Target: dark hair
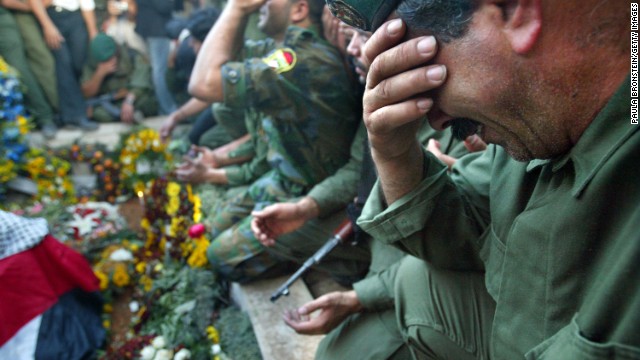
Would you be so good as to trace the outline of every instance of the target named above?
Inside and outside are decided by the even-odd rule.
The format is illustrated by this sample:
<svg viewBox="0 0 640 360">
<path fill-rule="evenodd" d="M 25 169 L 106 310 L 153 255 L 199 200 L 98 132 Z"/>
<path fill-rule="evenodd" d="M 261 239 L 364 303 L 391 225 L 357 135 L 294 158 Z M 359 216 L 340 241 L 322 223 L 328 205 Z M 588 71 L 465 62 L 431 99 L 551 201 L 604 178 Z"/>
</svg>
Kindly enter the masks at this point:
<svg viewBox="0 0 640 360">
<path fill-rule="evenodd" d="M 427 31 L 443 42 L 447 42 L 465 35 L 474 12 L 478 6 L 478 0 L 403 0 L 397 9 L 397 13 L 405 22 L 410 29 Z"/>
<path fill-rule="evenodd" d="M 186 26 L 192 36 L 198 40 L 202 42 L 206 37 L 208 33 L 211 29 L 217 20 L 221 12 L 217 8 L 208 7 L 209 8 L 204 8 L 197 11 L 192 14 Z"/>
<path fill-rule="evenodd" d="M 309 8 L 309 17 L 313 24 L 320 24 L 322 23 L 321 19 L 323 11 L 323 9 L 325 5 L 325 0 L 306 0 Z M 299 1 L 301 0 L 293 0 L 293 2 Z"/>
</svg>

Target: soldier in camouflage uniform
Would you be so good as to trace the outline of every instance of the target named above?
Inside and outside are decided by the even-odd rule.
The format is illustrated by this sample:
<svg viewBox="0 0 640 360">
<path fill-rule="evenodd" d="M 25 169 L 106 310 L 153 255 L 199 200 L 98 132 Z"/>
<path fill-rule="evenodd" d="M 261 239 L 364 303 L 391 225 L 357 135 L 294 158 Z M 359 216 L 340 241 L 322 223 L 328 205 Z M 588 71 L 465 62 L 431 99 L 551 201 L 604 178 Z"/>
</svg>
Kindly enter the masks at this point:
<svg viewBox="0 0 640 360">
<path fill-rule="evenodd" d="M 323 40 L 316 32 L 324 2 L 315 0 L 237 0 L 230 2 L 207 39 L 195 66 L 190 89 L 194 96 L 211 101 L 224 101 L 229 105 L 245 105 L 248 118 L 259 120 L 255 125 L 260 139 L 267 144 L 267 157 L 271 170 L 251 185 L 247 191 L 233 199 L 216 217 L 212 231 L 213 240 L 208 252 L 209 261 L 229 280 L 244 281 L 271 273 L 278 261 L 269 256 L 250 229 L 251 211 L 275 202 L 285 201 L 304 195 L 314 185 L 333 173 L 346 162 L 349 156 L 349 145 L 354 135 L 360 115 L 358 101 L 354 96 L 338 51 Z M 261 6 L 260 28 L 272 38 L 262 41 L 245 43 L 243 62 L 230 62 L 234 36 L 238 38 L 247 15 Z"/>
<path fill-rule="evenodd" d="M 123 45 L 118 45 L 109 35 L 99 34 L 92 41 L 90 45 L 90 58 L 83 70 L 81 81 L 81 88 L 89 106 L 92 110 L 93 119 L 99 122 L 108 122 L 119 121 L 132 122 L 136 112 L 139 121 L 145 116 L 151 116 L 157 113 L 158 105 L 154 94 L 151 76 L 151 68 L 147 58 Z"/>
</svg>

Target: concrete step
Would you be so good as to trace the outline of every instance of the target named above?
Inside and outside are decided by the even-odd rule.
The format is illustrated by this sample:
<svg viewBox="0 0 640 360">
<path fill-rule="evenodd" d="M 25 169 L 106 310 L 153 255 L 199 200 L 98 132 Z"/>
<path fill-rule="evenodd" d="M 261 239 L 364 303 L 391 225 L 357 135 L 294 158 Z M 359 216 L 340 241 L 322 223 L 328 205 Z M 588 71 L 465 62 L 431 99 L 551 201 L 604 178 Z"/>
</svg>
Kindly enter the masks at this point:
<svg viewBox="0 0 640 360">
<path fill-rule="evenodd" d="M 286 310 L 296 308 L 312 299 L 311 294 L 303 281 L 297 281 L 289 288 L 290 294 L 280 298 L 273 304 L 269 299 L 271 294 L 288 279 L 288 275 L 276 278 L 244 284 L 232 283 L 231 292 L 234 302 L 249 315 L 264 360 L 309 360 L 314 359 L 316 349 L 323 336 L 311 336 L 299 335 L 285 324 L 282 318 L 283 314 Z"/>
<path fill-rule="evenodd" d="M 112 123 L 102 123 L 97 131 L 85 132 L 79 129 L 63 128 L 59 129 L 54 139 L 45 139 L 39 131 L 31 132 L 29 141 L 31 146 L 42 147 L 46 146 L 56 148 L 70 145 L 77 141 L 81 144 L 103 144 L 112 150 L 117 145 L 120 139 L 120 134 L 130 131 L 131 125 L 116 122 Z M 149 117 L 143 121 L 142 125 L 159 130 L 166 116 Z"/>
</svg>

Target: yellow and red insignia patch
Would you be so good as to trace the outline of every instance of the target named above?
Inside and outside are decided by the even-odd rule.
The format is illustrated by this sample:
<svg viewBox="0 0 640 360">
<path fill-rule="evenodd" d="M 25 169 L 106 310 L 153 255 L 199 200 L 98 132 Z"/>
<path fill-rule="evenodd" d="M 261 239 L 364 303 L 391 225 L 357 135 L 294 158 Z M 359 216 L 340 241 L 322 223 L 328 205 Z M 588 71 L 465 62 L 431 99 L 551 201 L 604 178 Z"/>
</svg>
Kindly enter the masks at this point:
<svg viewBox="0 0 640 360">
<path fill-rule="evenodd" d="M 289 71 L 295 67 L 297 60 L 296 53 L 292 49 L 288 48 L 284 48 L 282 49 L 278 49 L 272 52 L 267 56 L 261 60 L 279 74 Z"/>
</svg>

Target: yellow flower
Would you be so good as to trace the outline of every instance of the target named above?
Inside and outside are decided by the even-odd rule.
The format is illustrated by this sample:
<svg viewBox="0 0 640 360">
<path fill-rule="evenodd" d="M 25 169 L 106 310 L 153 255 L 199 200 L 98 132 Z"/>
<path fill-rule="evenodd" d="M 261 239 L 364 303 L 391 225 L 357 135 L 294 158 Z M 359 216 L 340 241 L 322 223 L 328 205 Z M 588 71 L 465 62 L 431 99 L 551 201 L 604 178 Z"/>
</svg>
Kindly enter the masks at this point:
<svg viewBox="0 0 640 360">
<path fill-rule="evenodd" d="M 14 169 L 14 165 L 13 161 L 0 159 L 0 183 L 8 182 L 10 180 L 17 175 L 16 174 L 13 170 Z"/>
<path fill-rule="evenodd" d="M 30 127 L 28 121 L 24 116 L 20 115 L 18 115 L 17 118 L 17 122 L 20 134 L 22 135 L 26 135 L 29 131 Z"/>
<path fill-rule="evenodd" d="M 135 268 L 138 273 L 142 273 L 141 274 L 146 272 L 146 268 L 147 266 L 146 262 L 142 261 L 137 264 L 136 264 Z"/>
<path fill-rule="evenodd" d="M 141 229 L 149 230 L 151 226 L 147 218 L 143 218 L 140 223 L 140 226 L 143 228 Z"/>
<path fill-rule="evenodd" d="M 189 257 L 187 261 L 188 265 L 192 267 L 193 268 L 204 267 L 208 262 L 208 260 L 204 252 L 198 251 L 194 251 Z"/>
<path fill-rule="evenodd" d="M 181 226 L 182 222 L 181 218 L 179 218 L 175 217 L 171 219 L 171 223 L 169 231 L 169 236 L 174 237 L 176 237 Z"/>
<path fill-rule="evenodd" d="M 104 320 L 102 325 L 105 329 L 109 329 L 111 326 L 111 322 L 108 320 Z"/>
<path fill-rule="evenodd" d="M 207 336 L 214 344 L 218 344 L 220 340 L 218 331 L 213 326 L 209 326 L 206 328 Z"/>
<path fill-rule="evenodd" d="M 206 257 L 206 253 L 210 243 L 206 238 L 202 236 L 198 239 L 197 239 L 195 244 L 195 248 L 190 256 L 187 261 L 188 265 L 192 267 L 204 267 L 208 262 L 208 258 Z"/>
<path fill-rule="evenodd" d="M 119 263 L 118 265 L 117 263 L 113 276 L 113 281 L 115 285 L 119 287 L 123 287 L 129 285 L 130 281 L 130 277 L 124 264 Z"/>
<path fill-rule="evenodd" d="M 0 57 L 0 72 L 3 73 L 7 73 L 9 69 L 9 67 L 7 63 L 6 63 L 2 57 Z"/>
<path fill-rule="evenodd" d="M 143 287 L 144 291 L 147 292 L 151 291 L 153 283 L 152 279 L 148 276 L 144 275 L 140 278 L 140 283 Z"/>
<path fill-rule="evenodd" d="M 169 182 L 167 186 L 167 194 L 171 197 L 176 197 L 179 195 L 181 188 L 179 184 L 175 182 Z"/>
<path fill-rule="evenodd" d="M 167 204 L 166 209 L 167 214 L 170 215 L 174 215 L 176 214 L 178 210 L 180 205 L 179 198 L 177 197 L 171 197 Z"/>
<path fill-rule="evenodd" d="M 100 290 L 104 291 L 105 290 L 107 289 L 109 282 L 108 276 L 106 274 L 99 270 L 95 270 L 94 273 L 96 277 L 100 280 Z"/>
<path fill-rule="evenodd" d="M 113 309 L 112 305 L 108 303 L 107 303 L 105 304 L 104 304 L 103 308 L 103 312 L 106 313 L 112 313 Z"/>
<path fill-rule="evenodd" d="M 192 188 L 191 184 L 187 184 L 186 187 L 188 198 L 189 202 L 193 202 L 193 195 Z"/>
</svg>

